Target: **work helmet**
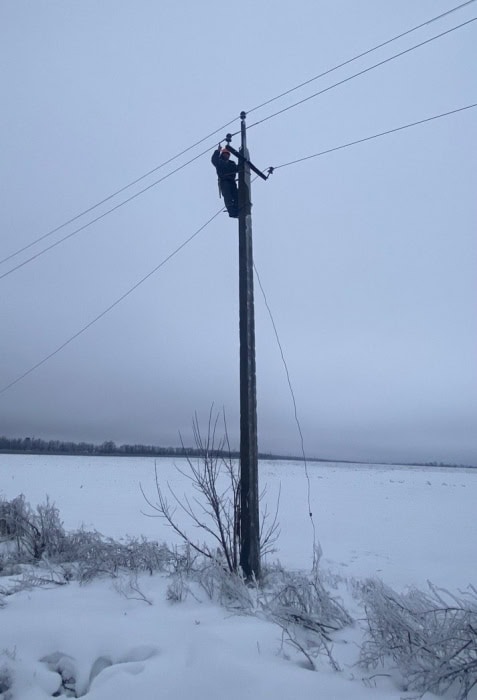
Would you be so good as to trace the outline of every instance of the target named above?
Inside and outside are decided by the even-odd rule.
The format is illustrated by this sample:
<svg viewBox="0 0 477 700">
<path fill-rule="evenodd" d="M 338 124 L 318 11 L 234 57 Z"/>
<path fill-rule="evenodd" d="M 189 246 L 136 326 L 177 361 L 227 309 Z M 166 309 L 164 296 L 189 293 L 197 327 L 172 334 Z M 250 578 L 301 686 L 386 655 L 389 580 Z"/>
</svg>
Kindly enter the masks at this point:
<svg viewBox="0 0 477 700">
<path fill-rule="evenodd" d="M 227 160 L 230 156 L 231 155 L 229 150 L 225 147 L 221 149 L 221 156 L 227 158 Z"/>
</svg>

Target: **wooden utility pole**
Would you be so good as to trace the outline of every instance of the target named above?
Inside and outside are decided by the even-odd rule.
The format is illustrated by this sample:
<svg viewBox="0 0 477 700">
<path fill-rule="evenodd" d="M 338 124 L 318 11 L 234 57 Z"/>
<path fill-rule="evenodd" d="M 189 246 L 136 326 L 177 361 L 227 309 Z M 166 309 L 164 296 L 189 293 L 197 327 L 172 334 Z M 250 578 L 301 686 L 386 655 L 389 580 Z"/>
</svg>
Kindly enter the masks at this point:
<svg viewBox="0 0 477 700">
<path fill-rule="evenodd" d="M 269 167 L 267 176 L 250 162 L 246 139 L 246 113 L 241 112 L 241 148 L 237 152 L 230 144 L 233 135 L 226 134 L 227 149 L 238 158 L 239 174 L 238 196 L 239 202 L 239 280 L 240 334 L 240 475 L 241 485 L 240 538 L 241 548 L 240 565 L 247 580 L 260 579 L 260 536 L 258 472 L 257 404 L 256 393 L 255 328 L 254 314 L 253 265 L 251 200 L 251 170 L 266 181 L 274 169 Z"/>
<path fill-rule="evenodd" d="M 239 285 L 240 325 L 240 428 L 241 520 L 241 566 L 246 579 L 260 578 L 260 541 L 258 469 L 257 405 L 256 392 L 255 327 L 254 315 L 253 266 L 250 163 L 246 140 L 245 111 L 240 114 L 241 122 L 241 144 L 239 162 Z"/>
</svg>

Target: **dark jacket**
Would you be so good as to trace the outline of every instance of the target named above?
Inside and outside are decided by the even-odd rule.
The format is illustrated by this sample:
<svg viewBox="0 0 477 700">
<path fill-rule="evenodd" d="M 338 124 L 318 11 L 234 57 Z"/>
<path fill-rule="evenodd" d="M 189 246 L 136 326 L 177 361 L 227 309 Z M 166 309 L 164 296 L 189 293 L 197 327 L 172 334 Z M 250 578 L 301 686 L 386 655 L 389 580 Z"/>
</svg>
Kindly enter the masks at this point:
<svg viewBox="0 0 477 700">
<path fill-rule="evenodd" d="M 211 163 L 215 166 L 219 180 L 235 180 L 235 177 L 238 170 L 237 164 L 233 161 L 225 159 L 220 156 L 220 151 L 216 150 L 213 154 L 211 158 Z"/>
</svg>

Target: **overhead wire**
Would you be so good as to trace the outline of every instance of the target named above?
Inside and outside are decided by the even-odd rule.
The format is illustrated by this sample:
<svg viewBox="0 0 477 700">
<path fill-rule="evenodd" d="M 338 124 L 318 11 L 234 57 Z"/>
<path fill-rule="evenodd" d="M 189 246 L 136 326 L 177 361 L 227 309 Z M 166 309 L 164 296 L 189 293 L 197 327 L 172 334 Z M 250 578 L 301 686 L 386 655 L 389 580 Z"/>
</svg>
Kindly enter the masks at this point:
<svg viewBox="0 0 477 700">
<path fill-rule="evenodd" d="M 114 192 L 56 227 L 48 231 L 36 239 L 0 260 L 0 264 L 4 263 L 28 249 L 99 207 L 160 169 L 164 167 L 218 133 L 224 130 L 236 121 L 237 116 L 199 140 Z M 463 3 L 401 33 L 309 79 L 283 92 L 248 110 L 249 114 L 329 74 L 403 37 L 443 18 L 475 2 L 475 0 L 468 0 Z M 100 216 L 94 219 L 88 226 L 104 217 Z M 114 207 L 104 214 L 108 215 L 118 207 Z M 125 205 L 135 197 L 131 197 L 124 202 Z M 68 236 L 60 240 L 59 244 L 68 238 Z M 297 105 L 288 106 L 285 111 Z M 25 264 L 36 257 L 32 256 Z M 257 122 L 249 127 L 254 126 L 262 122 Z M 269 119 L 279 113 L 265 118 Z M 83 227 L 75 232 L 83 231 Z M 143 193 L 148 187 L 137 194 Z M 305 98 L 310 99 L 316 95 Z"/>
<path fill-rule="evenodd" d="M 378 138 L 429 122 L 477 107 L 477 103 L 473 103 L 459 108 L 403 125 L 366 137 L 362 138 L 331 148 L 309 155 L 281 164 L 277 166 L 273 166 L 273 171 L 283 168 L 311 159 L 321 156 Z"/>
<path fill-rule="evenodd" d="M 161 178 L 155 181 L 133 195 L 108 210 L 50 245 L 29 258 L 18 264 L 6 272 L 0 275 L 0 280 L 6 277 L 27 264 L 31 262 L 62 243 L 105 217 L 141 195 L 173 175 L 204 155 L 209 152 L 209 148 L 185 163 L 179 166 Z"/>
<path fill-rule="evenodd" d="M 217 217 L 224 210 L 221 208 L 209 219 L 184 241 L 171 253 L 143 277 L 94 318 L 54 350 L 42 359 L 12 381 L 0 388 L 0 395 L 8 390 L 48 361 L 76 339 L 118 305 L 183 249 Z"/>
<path fill-rule="evenodd" d="M 340 63 L 277 95 L 256 106 L 246 111 L 248 115 L 255 111 L 274 102 L 283 97 L 333 72 L 390 44 L 391 43 L 400 39 L 461 9 L 475 2 L 477 0 L 467 0 L 467 1 L 422 23 L 411 28 L 349 59 Z"/>
<path fill-rule="evenodd" d="M 205 223 L 160 263 L 93 319 L 54 350 L 11 382 L 0 389 L 0 395 L 6 391 L 47 362 L 117 306 L 185 247 L 221 213 L 222 207 Z M 235 119 L 229 122 L 110 195 L 2 260 L 0 264 L 7 261 L 82 217 L 183 155 L 233 123 Z M 293 403 L 295 419 L 300 437 L 301 447 L 308 487 L 307 494 L 308 510 L 313 532 L 313 560 L 315 564 L 316 550 L 316 532 L 311 505 L 311 487 L 303 436 L 299 420 L 296 401 L 287 364 L 274 319 L 257 269 L 254 263 L 255 273 L 269 314 L 284 366 Z M 368 54 L 428 24 L 470 4 L 476 0 L 470 0 L 459 6 L 390 39 L 310 79 L 251 109 L 248 113 L 253 112 Z M 0 276 L 1 279 L 98 221 L 184 168 L 208 152 L 209 148 L 166 175 L 38 253 Z M 282 168 L 412 127 L 476 107 L 476 103 L 398 127 L 285 163 L 274 167 L 275 170 Z M 477 17 L 403 51 L 328 87 L 250 125 L 249 129 L 267 121 L 325 92 L 407 53 L 468 24 L 476 20 Z"/>
<path fill-rule="evenodd" d="M 35 240 L 26 245 L 0 260 L 0 265 L 50 236 L 112 199 L 119 194 L 130 188 L 155 172 L 169 164 L 213 136 L 225 129 L 238 119 L 238 116 L 201 139 L 139 177 L 73 217 L 47 232 Z M 151 185 L 151 187 L 157 184 L 195 160 L 195 157 L 187 163 L 171 172 L 165 177 Z M 147 187 L 125 201 L 124 204 L 130 201 L 150 188 Z M 105 215 L 113 211 L 118 207 L 108 210 Z M 99 217 L 90 223 L 93 223 L 103 217 Z"/>
<path fill-rule="evenodd" d="M 92 320 L 52 352 L 14 380 L 0 389 L 0 394 L 13 386 L 41 366 L 108 313 L 157 271 L 190 242 L 223 211 L 222 207 L 213 216 L 178 247 L 158 265 Z M 415 126 L 477 107 L 477 103 L 469 105 L 391 129 L 313 154 L 275 166 L 273 170 L 276 170 L 336 151 Z M 298 419 L 295 399 L 286 363 L 278 334 L 257 269 L 254 265 L 256 275 L 270 316 L 285 367 L 295 410 L 295 418 L 297 422 L 301 440 L 303 439 Z M 304 459 L 306 463 L 306 456 L 302 445 Z M 310 518 L 312 518 L 311 507 L 310 508 Z M 253 181 L 259 177 L 257 175 Z"/>
<path fill-rule="evenodd" d="M 352 80 L 411 52 L 426 45 L 455 31 L 469 25 L 477 20 L 477 16 L 471 19 L 417 44 L 381 61 L 339 81 L 316 92 L 296 102 L 251 124 L 247 125 L 247 130 L 264 123 L 300 105 Z M 235 136 L 241 132 L 237 131 L 232 135 Z"/>
</svg>

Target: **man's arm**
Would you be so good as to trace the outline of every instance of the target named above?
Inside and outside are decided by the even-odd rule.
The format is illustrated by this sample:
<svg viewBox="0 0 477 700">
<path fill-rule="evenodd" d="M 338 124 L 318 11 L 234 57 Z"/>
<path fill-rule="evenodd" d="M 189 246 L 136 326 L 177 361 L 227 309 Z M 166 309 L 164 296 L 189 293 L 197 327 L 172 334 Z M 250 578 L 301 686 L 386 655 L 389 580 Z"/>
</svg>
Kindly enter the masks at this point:
<svg viewBox="0 0 477 700">
<path fill-rule="evenodd" d="M 211 161 L 214 166 L 217 167 L 220 161 L 220 150 L 218 149 L 216 149 L 213 154 L 211 158 Z"/>
</svg>

